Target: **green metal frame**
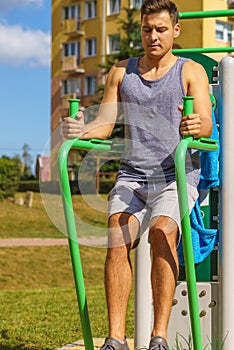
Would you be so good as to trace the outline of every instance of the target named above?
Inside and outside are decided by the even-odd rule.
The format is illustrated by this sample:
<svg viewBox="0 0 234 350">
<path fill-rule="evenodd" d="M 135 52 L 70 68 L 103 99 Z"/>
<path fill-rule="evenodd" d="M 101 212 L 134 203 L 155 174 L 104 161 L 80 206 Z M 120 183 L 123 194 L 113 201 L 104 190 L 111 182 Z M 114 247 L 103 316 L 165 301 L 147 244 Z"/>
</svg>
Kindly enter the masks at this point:
<svg viewBox="0 0 234 350">
<path fill-rule="evenodd" d="M 226 10 L 219 10 L 203 11 L 185 12 L 179 12 L 178 16 L 180 20 L 181 19 L 189 19 L 204 18 L 225 17 L 229 17 L 234 16 L 234 9 L 230 9 Z"/>
<path fill-rule="evenodd" d="M 217 141 L 206 138 L 194 139 L 190 136 L 181 140 L 176 150 L 175 161 L 176 177 L 178 196 L 181 218 L 182 241 L 185 265 L 186 278 L 187 284 L 191 326 L 193 342 L 195 350 L 202 350 L 202 342 L 200 321 L 197 290 L 196 283 L 196 276 L 193 251 L 192 239 L 188 201 L 186 177 L 186 166 L 185 161 L 188 148 L 197 149 L 201 151 L 216 151 L 218 148 Z M 184 115 L 193 113 L 193 97 L 186 96 L 184 99 Z"/>
<path fill-rule="evenodd" d="M 70 140 L 66 140 L 61 146 L 58 157 L 58 166 L 60 183 L 61 193 L 63 203 L 68 239 L 71 259 L 76 291 L 81 324 L 85 347 L 86 350 L 93 350 L 94 348 L 89 316 L 86 295 L 82 266 L 79 247 L 74 213 L 71 193 L 68 174 L 68 169 L 67 165 L 68 155 L 71 149 L 72 148 L 85 149 L 109 150 L 113 149 L 112 142 L 105 140 L 85 140 L 74 139 Z M 79 108 L 79 100 L 69 100 L 70 108 L 70 116 L 74 118 Z M 117 144 L 117 149 L 120 147 Z"/>
<path fill-rule="evenodd" d="M 121 150 L 122 144 L 113 145 L 112 141 L 104 140 L 86 140 L 72 139 L 64 142 L 60 149 L 58 159 L 58 166 L 62 199 L 63 203 L 72 265 L 76 291 L 83 335 L 86 350 L 93 350 L 94 348 L 87 303 L 84 280 L 81 261 L 75 220 L 68 174 L 67 162 L 69 153 L 71 148 L 86 149 L 92 149 L 109 151 L 114 150 Z M 218 149 L 216 141 L 204 138 L 196 140 L 191 137 L 185 137 L 179 144 L 176 151 L 175 164 L 180 211 L 183 217 L 181 218 L 182 236 L 186 276 L 188 288 L 189 306 L 194 350 L 202 350 L 201 333 L 199 314 L 197 291 L 191 232 L 188 204 L 185 165 L 186 152 L 188 148 L 194 148 L 203 151 L 214 151 Z M 218 17 L 234 16 L 234 10 L 225 10 L 223 11 L 209 11 L 189 12 L 179 13 L 179 18 L 184 19 Z M 233 52 L 234 48 L 195 48 L 193 49 L 173 50 L 174 54 L 186 55 L 191 52 L 195 54 L 200 53 L 223 52 Z M 70 116 L 74 117 L 79 108 L 79 100 L 69 100 L 70 106 Z M 185 114 L 192 113 L 192 98 L 185 98 Z"/>
</svg>

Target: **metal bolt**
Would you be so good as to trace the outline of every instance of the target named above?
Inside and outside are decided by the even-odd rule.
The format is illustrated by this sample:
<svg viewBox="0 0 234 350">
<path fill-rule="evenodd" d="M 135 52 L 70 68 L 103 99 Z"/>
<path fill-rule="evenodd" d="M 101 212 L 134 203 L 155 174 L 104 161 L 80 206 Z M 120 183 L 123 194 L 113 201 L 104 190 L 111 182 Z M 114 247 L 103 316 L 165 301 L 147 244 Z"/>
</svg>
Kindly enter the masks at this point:
<svg viewBox="0 0 234 350">
<path fill-rule="evenodd" d="M 202 290 L 199 295 L 200 298 L 205 296 L 206 294 L 206 290 Z"/>
<path fill-rule="evenodd" d="M 200 317 L 202 317 L 206 316 L 206 311 L 204 310 L 203 309 L 200 313 Z"/>
<path fill-rule="evenodd" d="M 173 299 L 172 304 L 172 306 L 174 306 L 178 304 L 178 300 L 177 299 Z"/>
<path fill-rule="evenodd" d="M 186 296 L 187 295 L 187 291 L 186 290 L 182 290 L 181 292 L 182 296 Z"/>
<path fill-rule="evenodd" d="M 216 306 L 216 301 L 214 300 L 212 300 L 209 305 L 210 308 L 212 308 Z"/>
<path fill-rule="evenodd" d="M 182 316 L 187 316 L 188 313 L 187 310 L 182 310 L 181 312 Z"/>
</svg>

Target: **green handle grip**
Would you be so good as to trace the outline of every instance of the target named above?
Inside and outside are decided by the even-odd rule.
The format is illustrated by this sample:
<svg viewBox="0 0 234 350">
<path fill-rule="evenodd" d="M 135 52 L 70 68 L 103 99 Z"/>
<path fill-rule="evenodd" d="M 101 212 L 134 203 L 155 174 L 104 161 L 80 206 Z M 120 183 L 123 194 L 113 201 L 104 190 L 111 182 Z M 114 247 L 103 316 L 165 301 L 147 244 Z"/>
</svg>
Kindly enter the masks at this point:
<svg viewBox="0 0 234 350">
<path fill-rule="evenodd" d="M 193 113 L 193 105 L 194 97 L 192 96 L 183 96 L 184 106 L 184 116 L 186 116 Z M 192 138 L 192 136 L 185 136 L 182 138 Z"/>
<path fill-rule="evenodd" d="M 192 96 L 185 96 L 183 97 L 184 105 L 184 114 L 185 116 L 189 114 L 192 114 L 193 112 L 193 105 L 194 97 Z"/>
<path fill-rule="evenodd" d="M 71 118 L 75 118 L 75 117 L 79 110 L 79 104 L 80 100 L 78 99 L 70 99 L 68 100 L 69 104 L 69 115 Z"/>
</svg>

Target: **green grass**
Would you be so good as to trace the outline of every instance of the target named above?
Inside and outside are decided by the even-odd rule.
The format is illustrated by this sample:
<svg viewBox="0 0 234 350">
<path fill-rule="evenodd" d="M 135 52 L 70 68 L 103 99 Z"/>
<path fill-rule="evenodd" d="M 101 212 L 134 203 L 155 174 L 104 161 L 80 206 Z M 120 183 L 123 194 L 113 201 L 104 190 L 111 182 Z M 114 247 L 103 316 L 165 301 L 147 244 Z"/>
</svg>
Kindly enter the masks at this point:
<svg viewBox="0 0 234 350">
<path fill-rule="evenodd" d="M 63 216 L 63 210 L 56 207 L 59 201 L 61 201 L 61 197 L 57 195 L 43 195 L 43 202 L 40 193 L 34 193 L 33 198 L 33 207 L 29 208 L 25 206 L 16 205 L 12 200 L 6 200 L 0 201 L 0 238 L 33 238 L 37 237 L 44 238 L 65 238 L 64 234 L 51 222 L 51 213 L 54 211 L 55 218 Z M 88 223 L 92 226 L 102 227 L 106 227 L 107 217 L 106 213 L 97 211 L 89 206 L 81 196 L 77 195 L 72 197 L 75 213 L 79 213 L 79 217 L 84 221 Z M 95 196 L 90 195 L 86 197 L 95 204 Z M 21 197 L 25 200 L 25 194 L 19 193 L 15 196 L 17 198 Z M 102 195 L 104 203 L 106 199 L 106 195 Z M 50 201 L 53 208 L 50 208 Z M 97 201 L 97 207 L 100 205 Z"/>
<path fill-rule="evenodd" d="M 67 344 L 83 338 L 80 322 L 68 246 L 55 246 L 51 247 L 18 247 L 0 248 L 0 350 L 53 350 Z M 0 202 L 0 238 L 12 237 L 42 237 L 63 238 L 64 236 L 51 222 L 42 204 L 40 194 L 34 194 L 33 208 L 21 207 L 8 200 Z M 105 337 L 107 333 L 107 318 L 104 292 L 103 275 L 105 256 L 105 249 L 80 246 L 81 255 L 92 331 L 94 337 Z M 83 219 L 103 227 L 106 219 L 105 214 L 91 218 L 88 206 L 81 200 L 80 196 L 73 196 L 75 210 L 78 210 Z M 134 333 L 134 309 L 133 294 L 131 294 L 127 317 L 126 336 L 132 338 Z M 222 346 L 221 341 L 205 349 L 221 350 Z M 179 337 L 175 346 L 175 350 L 182 350 Z M 192 350 L 191 340 L 188 340 L 188 350 Z"/>
<path fill-rule="evenodd" d="M 53 246 L 51 247 L 23 247 L 1 248 L 0 251 L 0 290 L 24 290 L 47 289 L 60 287 L 62 288 L 71 287 L 74 285 L 69 250 L 67 246 Z M 81 246 L 80 249 L 83 268 L 87 286 L 101 285 L 103 282 L 103 270 L 105 255 L 105 250 L 100 248 L 90 248 Z"/>
<path fill-rule="evenodd" d="M 34 193 L 33 200 L 33 207 L 29 208 L 25 206 L 21 206 L 16 204 L 10 200 L 6 200 L 0 201 L 0 238 L 32 238 L 36 237 L 49 238 L 47 237 L 56 238 L 60 238 L 64 237 L 61 233 L 53 224 L 49 219 L 47 214 L 42 203 L 40 193 Z M 25 198 L 25 194 L 20 193 L 16 196 Z"/>
<path fill-rule="evenodd" d="M 38 349 L 54 349 L 83 338 L 81 331 L 77 302 L 72 274 L 68 247 L 29 247 L 1 248 L 0 253 L 1 276 L 0 283 L 0 349 Z M 105 337 L 107 333 L 107 320 L 103 281 L 103 272 L 105 256 L 105 249 L 81 247 L 81 255 L 84 272 L 87 297 L 93 337 Z M 133 295 L 130 301 L 127 324 L 128 336 L 133 337 Z"/>
<path fill-rule="evenodd" d="M 55 349 L 63 345 L 83 338 L 81 330 L 78 307 L 73 278 L 69 250 L 68 246 L 56 246 L 48 247 L 8 247 L 0 248 L 0 350 L 26 350 Z M 43 205 L 40 194 L 34 193 L 33 204 L 32 208 L 17 205 L 8 200 L 0 201 L 0 238 L 39 237 L 64 238 L 63 234 L 51 223 Z M 94 337 L 105 337 L 107 333 L 107 320 L 103 280 L 103 274 L 105 255 L 105 249 L 99 248 L 93 248 L 81 246 L 80 250 L 83 268 L 92 329 Z M 79 207 L 80 213 L 89 219 L 89 209 L 79 196 L 73 196 L 75 211 Z M 128 322 L 130 331 L 132 326 L 133 310 L 133 305 L 129 312 Z M 105 219 L 103 214 L 97 224 L 104 225 Z M 17 197 L 25 195 L 17 194 Z M 133 334 L 129 331 L 129 336 Z"/>
<path fill-rule="evenodd" d="M 81 331 L 80 321 L 77 309 L 77 303 L 74 288 L 56 288 L 43 291 L 2 291 L 0 305 L 2 311 L 0 317 L 1 321 L 0 332 L 0 349 L 12 349 L 18 346 L 18 349 L 54 349 L 64 344 L 76 341 L 83 338 Z M 103 306 L 104 294 L 103 286 L 91 286 L 87 288 L 87 298 L 89 302 L 89 309 L 92 332 L 94 337 L 105 337 L 107 333 L 106 310 Z M 133 314 L 128 315 L 128 325 L 133 324 Z M 133 329 L 130 335 L 133 336 Z"/>
</svg>

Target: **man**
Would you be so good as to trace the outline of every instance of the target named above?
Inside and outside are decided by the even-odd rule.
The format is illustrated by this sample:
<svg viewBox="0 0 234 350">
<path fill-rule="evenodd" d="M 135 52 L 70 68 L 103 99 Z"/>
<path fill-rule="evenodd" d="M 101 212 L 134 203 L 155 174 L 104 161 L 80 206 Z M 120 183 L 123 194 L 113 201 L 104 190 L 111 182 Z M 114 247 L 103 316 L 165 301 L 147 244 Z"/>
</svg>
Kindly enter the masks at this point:
<svg viewBox="0 0 234 350">
<path fill-rule="evenodd" d="M 141 26 L 142 42 L 145 52 L 144 56 L 125 60 L 113 66 L 107 78 L 103 100 L 97 118 L 92 122 L 84 126 L 82 113 L 78 113 L 77 120 L 66 118 L 63 127 L 64 137 L 97 138 L 104 139 L 110 136 L 116 121 L 117 112 L 113 106 L 123 102 L 126 120 L 127 148 L 122 156 L 116 184 L 109 197 L 109 245 L 107 251 L 105 270 L 105 282 L 109 324 L 109 334 L 101 350 L 127 350 L 128 346 L 125 337 L 125 325 L 127 305 L 131 288 L 132 272 L 129 252 L 136 244 L 143 221 L 147 218 L 152 254 L 152 269 L 151 278 L 154 308 L 154 320 L 151 340 L 149 346 L 151 350 L 168 350 L 167 328 L 178 275 L 177 245 L 180 238 L 180 220 L 178 208 L 174 163 L 174 153 L 181 136 L 210 137 L 212 126 L 208 79 L 203 67 L 193 61 L 174 56 L 172 50 L 174 39 L 180 35 L 180 25 L 178 21 L 178 13 L 175 4 L 168 0 L 145 0 L 141 9 Z M 199 180 L 199 161 L 197 152 L 191 152 L 187 173 L 189 205 L 191 210 L 197 198 L 197 187 Z M 182 95 L 194 95 L 194 113 L 182 118 Z"/>
</svg>

